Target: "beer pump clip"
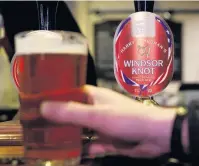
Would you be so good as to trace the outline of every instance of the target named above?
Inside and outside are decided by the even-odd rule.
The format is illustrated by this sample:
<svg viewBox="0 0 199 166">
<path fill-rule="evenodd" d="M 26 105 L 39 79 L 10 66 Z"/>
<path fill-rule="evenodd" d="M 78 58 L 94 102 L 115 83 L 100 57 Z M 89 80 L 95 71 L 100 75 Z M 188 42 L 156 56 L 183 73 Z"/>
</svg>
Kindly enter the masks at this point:
<svg viewBox="0 0 199 166">
<path fill-rule="evenodd" d="M 154 1 L 150 1 L 134 0 L 135 10 L 136 12 L 130 15 L 120 23 L 116 30 L 114 37 L 113 45 L 114 51 L 114 71 L 115 77 L 118 83 L 126 92 L 131 94 L 136 100 L 141 102 L 146 105 L 159 105 L 154 101 L 153 96 L 159 93 L 165 89 L 171 80 L 173 76 L 174 68 L 174 40 L 172 32 L 166 21 L 157 14 L 153 13 Z M 174 164 L 181 165 L 181 163 L 176 159 L 174 154 L 174 158 L 169 159 L 167 165 Z M 185 112 L 184 107 L 175 108 L 177 112 Z"/>
<path fill-rule="evenodd" d="M 143 1 L 135 0 L 134 3 L 136 12 L 130 15 L 120 23 L 116 30 L 114 37 L 113 45 L 114 51 L 114 71 L 115 77 L 118 83 L 126 92 L 131 94 L 134 98 L 140 101 L 149 101 L 153 104 L 157 104 L 153 99 L 153 95 L 157 94 L 167 87 L 172 78 L 173 74 L 174 50 L 174 41 L 172 32 L 165 20 L 158 15 L 153 13 L 154 1 Z"/>
</svg>

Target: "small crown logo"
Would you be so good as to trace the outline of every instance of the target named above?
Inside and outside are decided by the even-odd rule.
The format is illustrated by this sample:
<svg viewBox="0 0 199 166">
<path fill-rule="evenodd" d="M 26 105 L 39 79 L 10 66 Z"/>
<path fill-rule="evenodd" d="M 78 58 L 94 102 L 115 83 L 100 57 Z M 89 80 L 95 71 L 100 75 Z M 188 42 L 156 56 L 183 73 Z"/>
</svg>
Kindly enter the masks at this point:
<svg viewBox="0 0 199 166">
<path fill-rule="evenodd" d="M 137 49 L 138 53 L 142 56 L 146 56 L 148 58 L 150 54 L 151 49 L 150 46 L 146 45 L 148 46 L 142 46 L 138 45 Z"/>
</svg>

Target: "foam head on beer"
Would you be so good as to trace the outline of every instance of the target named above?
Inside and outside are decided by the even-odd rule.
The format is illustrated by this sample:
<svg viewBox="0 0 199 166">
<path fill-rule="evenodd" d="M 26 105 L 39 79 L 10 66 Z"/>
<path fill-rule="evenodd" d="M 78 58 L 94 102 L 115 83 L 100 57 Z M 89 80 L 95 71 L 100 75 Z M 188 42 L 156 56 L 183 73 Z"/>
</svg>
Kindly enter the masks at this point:
<svg viewBox="0 0 199 166">
<path fill-rule="evenodd" d="M 15 36 L 15 54 L 19 54 L 40 53 L 63 53 L 76 54 L 87 55 L 87 43 L 83 36 L 77 33 L 73 32 L 61 32 L 63 31 L 57 32 L 42 30 L 38 30 L 40 31 L 34 31 L 25 33 L 23 32 Z"/>
</svg>

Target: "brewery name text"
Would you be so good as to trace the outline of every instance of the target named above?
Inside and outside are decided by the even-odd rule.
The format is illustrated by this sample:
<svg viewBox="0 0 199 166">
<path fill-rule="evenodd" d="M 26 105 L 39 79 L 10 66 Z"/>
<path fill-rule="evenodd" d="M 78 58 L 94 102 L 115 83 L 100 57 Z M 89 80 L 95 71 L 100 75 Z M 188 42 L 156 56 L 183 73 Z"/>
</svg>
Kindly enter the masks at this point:
<svg viewBox="0 0 199 166">
<path fill-rule="evenodd" d="M 164 45 L 161 45 L 161 44 L 157 42 L 152 40 L 151 40 L 142 39 L 138 40 L 138 42 L 147 43 L 148 44 L 157 46 L 159 48 L 165 53 L 167 52 L 167 49 L 162 46 Z M 129 42 L 122 47 L 120 51 L 121 55 L 122 54 L 129 48 L 134 44 L 135 44 L 135 41 L 131 41 Z"/>
</svg>

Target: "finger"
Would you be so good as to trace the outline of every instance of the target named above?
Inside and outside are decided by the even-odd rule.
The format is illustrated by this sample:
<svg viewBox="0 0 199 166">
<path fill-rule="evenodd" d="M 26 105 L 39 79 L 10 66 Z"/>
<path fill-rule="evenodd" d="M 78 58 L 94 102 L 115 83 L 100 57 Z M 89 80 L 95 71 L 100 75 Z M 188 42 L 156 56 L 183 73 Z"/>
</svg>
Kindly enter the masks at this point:
<svg viewBox="0 0 199 166">
<path fill-rule="evenodd" d="M 108 153 L 107 152 L 103 144 L 91 144 L 89 148 L 89 152 L 88 150 L 89 154 L 89 155 L 93 155 L 102 154 Z"/>
<path fill-rule="evenodd" d="M 94 103 L 97 104 L 102 104 L 111 103 L 115 105 L 122 103 L 124 101 L 128 101 L 128 100 L 132 102 L 133 101 L 129 98 L 121 94 L 106 88 L 101 87 L 97 87 L 89 85 L 85 85 L 87 86 L 84 86 L 84 89 L 87 94 L 89 94 L 90 97 L 94 99 Z"/>
<path fill-rule="evenodd" d="M 157 157 L 161 155 L 161 148 L 152 144 L 148 143 L 150 144 L 141 144 L 137 146 L 133 147 L 129 152 L 129 149 L 121 149 L 120 152 L 121 154 L 126 155 L 131 157 L 140 158 L 152 158 Z"/>
<path fill-rule="evenodd" d="M 137 146 L 133 146 L 128 148 L 118 148 L 112 144 L 94 143 L 90 145 L 88 149 L 88 154 L 91 156 L 96 156 L 104 154 L 107 155 L 122 155 L 137 158 L 153 158 L 161 155 L 162 154 L 160 148 L 155 146 L 151 144 L 142 144 Z"/>
<path fill-rule="evenodd" d="M 106 115 L 108 107 L 101 105 L 96 106 L 92 105 L 88 105 L 75 102 L 44 102 L 41 106 L 41 113 L 43 117 L 51 121 L 62 124 L 68 123 L 72 123 L 76 125 L 80 125 L 86 127 L 99 130 L 103 128 L 105 124 L 106 126 L 107 124 L 107 117 Z"/>
<path fill-rule="evenodd" d="M 100 156 L 104 154 L 105 155 L 114 155 L 118 154 L 118 150 L 111 144 L 105 144 L 101 143 L 100 145 L 100 143 L 96 144 L 98 143 L 94 143 L 90 145 L 89 148 L 89 152 L 88 154 L 92 156 L 97 156 L 101 155 Z"/>
</svg>

